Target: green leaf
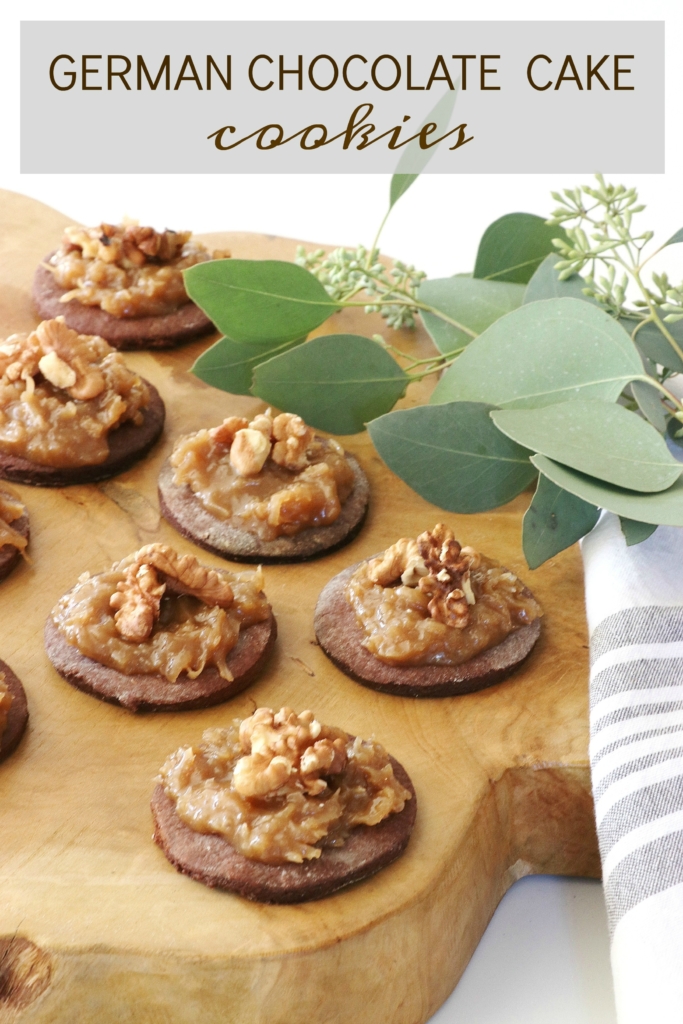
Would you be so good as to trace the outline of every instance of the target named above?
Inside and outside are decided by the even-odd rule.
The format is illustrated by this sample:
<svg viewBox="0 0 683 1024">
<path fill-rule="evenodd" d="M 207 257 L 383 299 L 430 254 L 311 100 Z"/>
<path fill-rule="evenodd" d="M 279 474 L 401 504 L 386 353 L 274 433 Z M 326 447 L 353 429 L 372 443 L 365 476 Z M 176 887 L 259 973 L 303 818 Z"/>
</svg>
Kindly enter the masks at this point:
<svg viewBox="0 0 683 1024">
<path fill-rule="evenodd" d="M 202 308 L 222 333 L 237 342 L 277 344 L 299 340 L 326 320 L 339 306 L 331 300 L 321 283 L 307 270 L 289 262 L 227 259 L 197 264 L 184 272 L 186 290 L 191 299 Z"/>
<path fill-rule="evenodd" d="M 534 569 L 587 534 L 595 526 L 600 514 L 598 508 L 558 487 L 542 474 L 538 480 L 537 489 L 523 520 L 523 549 L 529 568 Z"/>
<path fill-rule="evenodd" d="M 619 517 L 622 532 L 626 541 L 627 546 L 637 545 L 645 540 L 655 532 L 658 526 L 648 523 L 644 523 L 622 517 Z"/>
<path fill-rule="evenodd" d="M 551 253 L 542 262 L 529 281 L 523 299 L 524 304 L 545 299 L 566 297 L 575 298 L 597 305 L 596 300 L 584 294 L 583 290 L 586 286 L 586 282 L 579 274 L 575 274 L 565 280 L 560 280 L 559 271 L 555 271 L 555 264 L 559 261 L 560 257 L 558 253 Z"/>
<path fill-rule="evenodd" d="M 497 410 L 492 413 L 492 418 L 497 427 L 518 444 L 589 475 L 624 488 L 646 493 L 667 490 L 680 475 L 683 466 L 672 457 L 662 436 L 644 419 L 620 405 L 604 401 L 579 399 L 542 408 Z"/>
<path fill-rule="evenodd" d="M 680 450 L 683 446 L 683 424 L 673 416 L 667 421 L 666 433 L 670 450 L 675 455 L 678 449 L 678 457 L 683 460 L 683 454 Z"/>
<path fill-rule="evenodd" d="M 642 364 L 638 352 L 623 328 L 604 311 L 588 303 L 570 298 L 558 298 L 529 303 L 501 318 L 471 343 L 443 376 L 432 396 L 432 403 L 459 401 L 487 402 L 496 406 L 531 408 L 586 397 L 616 401 L 623 388 L 633 377 L 642 375 Z"/>
<path fill-rule="evenodd" d="M 421 149 L 417 139 L 407 144 L 402 152 L 398 162 L 396 172 L 392 177 L 390 185 L 390 210 L 397 201 L 408 189 L 426 166 L 439 147 L 435 145 L 427 149 Z M 448 127 L 455 104 L 460 83 L 459 79 L 454 89 L 448 90 L 438 101 L 422 123 L 420 129 L 430 122 L 437 123 L 442 134 Z M 412 172 L 417 168 L 417 173 L 403 173 L 408 166 Z"/>
<path fill-rule="evenodd" d="M 549 478 L 558 486 L 590 503 L 624 517 L 645 523 L 660 525 L 683 526 L 683 481 L 680 476 L 668 490 L 650 494 L 637 493 L 607 484 L 555 462 L 542 455 L 534 455 L 531 460 L 541 473 Z"/>
<path fill-rule="evenodd" d="M 665 244 L 665 246 L 678 243 L 683 242 L 683 228 L 681 228 L 672 236 L 668 240 Z"/>
<path fill-rule="evenodd" d="M 391 177 L 390 190 L 390 210 L 400 197 L 405 193 L 415 180 L 419 177 L 419 173 L 407 174 L 402 174 L 396 173 Z"/>
<path fill-rule="evenodd" d="M 446 510 L 464 513 L 473 513 L 495 508 L 511 500 L 533 480 L 535 472 L 529 461 L 529 453 L 499 432 L 489 417 L 490 405 L 462 402 L 439 406 L 420 406 L 414 409 L 394 411 L 368 424 L 370 436 L 380 456 L 390 469 L 426 500 Z"/>
<path fill-rule="evenodd" d="M 661 393 L 653 386 L 643 381 L 633 381 L 630 386 L 631 390 L 641 412 L 652 425 L 656 429 L 664 435 L 669 419 L 669 415 L 661 400 Z"/>
<path fill-rule="evenodd" d="M 503 216 L 488 226 L 481 239 L 475 263 L 474 277 L 527 284 L 547 255 L 556 252 L 551 239 L 567 237 L 563 228 L 546 224 L 542 217 L 526 213 L 512 213 Z"/>
<path fill-rule="evenodd" d="M 363 430 L 368 421 L 388 411 L 405 392 L 409 379 L 397 363 L 380 345 L 362 336 L 343 334 L 322 336 L 298 346 L 287 352 L 259 364 L 254 371 L 253 393 L 274 406 L 300 415 L 310 425 L 334 434 L 350 434 Z"/>
<path fill-rule="evenodd" d="M 451 278 L 428 280 L 421 284 L 418 293 L 418 300 L 431 306 L 479 334 L 502 316 L 520 306 L 524 292 L 523 285 L 503 282 L 477 280 L 469 276 L 457 276 Z M 432 313 L 421 311 L 421 316 L 432 339 L 440 351 L 445 353 L 466 345 L 473 340 L 469 335 Z"/>
<path fill-rule="evenodd" d="M 250 395 L 254 369 L 256 365 L 298 344 L 301 340 L 271 347 L 264 346 L 262 343 L 250 344 L 235 342 L 224 336 L 199 356 L 192 367 L 190 372 L 208 384 L 219 389 L 233 394 Z"/>
<path fill-rule="evenodd" d="M 652 361 L 676 372 L 683 372 L 683 362 L 659 329 L 653 322 L 648 322 L 638 329 L 634 339 L 636 344 L 646 357 Z M 673 324 L 667 324 L 666 327 L 679 345 L 683 350 L 683 320 Z M 623 317 L 618 320 L 630 336 L 634 329 L 641 321 Z"/>
</svg>

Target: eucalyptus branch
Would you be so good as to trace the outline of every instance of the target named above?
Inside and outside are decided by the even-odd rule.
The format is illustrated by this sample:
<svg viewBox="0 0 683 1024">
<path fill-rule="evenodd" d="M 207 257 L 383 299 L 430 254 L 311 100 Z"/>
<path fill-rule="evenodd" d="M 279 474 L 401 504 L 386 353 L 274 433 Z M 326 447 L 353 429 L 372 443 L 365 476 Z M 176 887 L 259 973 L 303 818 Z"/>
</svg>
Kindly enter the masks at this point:
<svg viewBox="0 0 683 1024">
<path fill-rule="evenodd" d="M 652 274 L 653 283 L 659 290 L 659 295 L 644 283 L 642 276 L 643 266 L 664 247 L 658 247 L 645 258 L 641 255 L 654 234 L 649 230 L 635 235 L 632 231 L 632 218 L 646 208 L 638 202 L 637 189 L 606 183 L 602 175 L 596 175 L 598 187 L 584 186 L 552 195 L 559 205 L 547 223 L 563 225 L 569 240 L 555 239 L 554 244 L 563 258 L 555 266 L 562 281 L 590 266 L 590 272 L 585 279 L 587 286 L 583 292 L 597 301 L 613 316 L 630 318 L 642 321 L 633 334 L 646 323 L 653 323 L 662 334 L 678 357 L 683 361 L 683 349 L 665 325 L 683 319 L 683 286 L 672 287 L 665 275 Z M 643 297 L 635 302 L 636 310 L 627 306 L 626 293 L 630 277 Z M 597 268 L 601 265 L 606 268 L 606 276 L 598 276 Z M 622 277 L 616 281 L 616 265 L 624 270 Z M 589 239 L 583 224 L 593 229 Z M 661 318 L 660 309 L 668 315 Z M 586 199 L 595 200 L 591 206 Z"/>
</svg>

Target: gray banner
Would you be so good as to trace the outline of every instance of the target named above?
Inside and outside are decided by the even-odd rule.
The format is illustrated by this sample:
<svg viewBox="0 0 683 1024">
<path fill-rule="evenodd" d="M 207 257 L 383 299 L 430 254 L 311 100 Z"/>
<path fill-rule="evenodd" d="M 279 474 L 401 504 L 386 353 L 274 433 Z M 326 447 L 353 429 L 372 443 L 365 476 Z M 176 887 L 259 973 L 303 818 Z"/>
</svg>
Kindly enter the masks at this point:
<svg viewBox="0 0 683 1024">
<path fill-rule="evenodd" d="M 21 171 L 25 173 L 302 172 L 306 173 L 429 172 L 435 173 L 572 172 L 613 169 L 623 173 L 664 171 L 664 23 L 655 22 L 32 22 L 21 24 Z"/>
</svg>

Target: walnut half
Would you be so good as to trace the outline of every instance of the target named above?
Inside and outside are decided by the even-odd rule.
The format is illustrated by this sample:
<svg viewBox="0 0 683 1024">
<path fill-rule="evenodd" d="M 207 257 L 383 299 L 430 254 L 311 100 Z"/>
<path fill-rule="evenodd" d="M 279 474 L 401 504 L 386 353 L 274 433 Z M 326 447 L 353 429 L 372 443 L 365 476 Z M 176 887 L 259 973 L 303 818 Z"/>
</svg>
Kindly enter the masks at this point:
<svg viewBox="0 0 683 1024">
<path fill-rule="evenodd" d="M 174 590 L 196 597 L 208 605 L 216 605 L 227 608 L 233 605 L 234 595 L 231 585 L 221 573 L 203 565 L 191 554 L 180 555 L 170 546 L 158 543 L 146 546 L 120 563 L 118 567 L 125 570 L 125 575 L 110 600 L 110 607 L 116 611 L 115 621 L 118 632 L 126 639 L 136 642 L 144 641 L 150 636 L 155 622 L 159 616 L 161 599 L 170 579 Z M 160 581 L 159 574 L 163 574 L 164 580 Z"/>
</svg>

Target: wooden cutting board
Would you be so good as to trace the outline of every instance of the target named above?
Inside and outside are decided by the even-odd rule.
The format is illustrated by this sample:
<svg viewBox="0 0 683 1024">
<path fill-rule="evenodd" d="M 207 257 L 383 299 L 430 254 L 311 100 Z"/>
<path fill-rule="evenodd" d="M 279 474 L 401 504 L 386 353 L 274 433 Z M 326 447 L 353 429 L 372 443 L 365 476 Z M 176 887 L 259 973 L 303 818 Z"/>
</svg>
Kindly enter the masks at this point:
<svg viewBox="0 0 683 1024">
<path fill-rule="evenodd" d="M 344 440 L 365 466 L 373 488 L 368 524 L 351 546 L 311 564 L 266 568 L 267 591 L 280 625 L 276 656 L 261 680 L 227 705 L 203 711 L 135 716 L 74 690 L 55 673 L 42 648 L 42 627 L 50 608 L 84 570 L 99 571 L 144 543 L 158 540 L 198 553 L 158 516 L 156 475 L 175 438 L 233 414 L 253 415 L 260 403 L 212 390 L 186 372 L 207 339 L 176 352 L 128 356 L 130 363 L 157 386 L 168 408 L 165 438 L 144 463 L 108 484 L 53 490 L 19 488 L 32 516 L 31 565 L 22 565 L 0 588 L 0 653 L 26 684 L 31 715 L 27 736 L 13 757 L 0 766 L 0 1023 L 159 1024 L 422 1024 L 456 984 L 501 897 L 515 880 L 531 872 L 597 876 L 599 868 L 587 758 L 587 646 L 580 561 L 576 548 L 529 573 L 521 552 L 520 523 L 528 494 L 492 513 L 470 516 L 444 514 L 418 497 L 384 467 L 364 434 Z M 178 874 L 151 840 L 149 801 L 157 768 L 177 745 L 198 741 L 204 728 L 248 715 L 255 706 L 286 704 L 362 736 L 374 735 L 405 765 L 415 784 L 420 804 L 416 829 L 405 856 L 374 878 L 323 901 L 292 907 L 260 906 L 204 887 Z M 443 518 L 460 539 L 497 558 L 528 581 L 546 610 L 543 637 L 526 665 L 507 682 L 465 697 L 418 701 L 374 693 L 343 676 L 314 644 L 313 611 L 319 590 L 343 567 L 383 548 L 401 535 L 415 535 Z M 68 218 L 24 196 L 0 192 L 0 337 L 35 326 L 29 290 L 35 265 L 57 243 Z M 269 236 L 219 232 L 207 240 L 239 257 L 292 259 L 296 242 Z M 383 321 L 354 310 L 336 314 L 322 332 L 385 332 Z M 421 330 L 400 334 L 396 345 L 429 353 L 429 341 Z M 430 382 L 413 388 L 404 405 L 424 401 Z"/>
</svg>

